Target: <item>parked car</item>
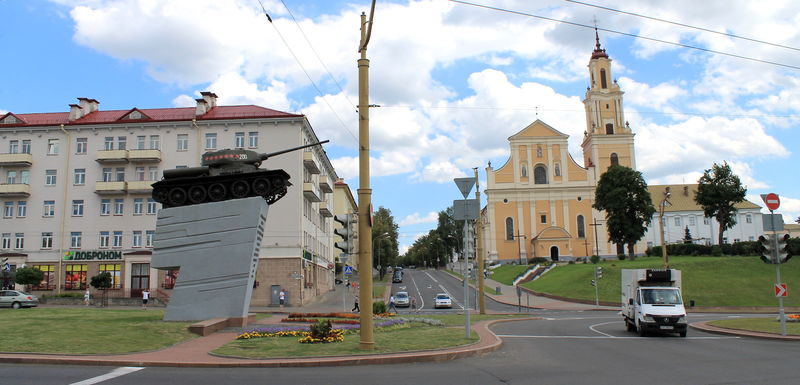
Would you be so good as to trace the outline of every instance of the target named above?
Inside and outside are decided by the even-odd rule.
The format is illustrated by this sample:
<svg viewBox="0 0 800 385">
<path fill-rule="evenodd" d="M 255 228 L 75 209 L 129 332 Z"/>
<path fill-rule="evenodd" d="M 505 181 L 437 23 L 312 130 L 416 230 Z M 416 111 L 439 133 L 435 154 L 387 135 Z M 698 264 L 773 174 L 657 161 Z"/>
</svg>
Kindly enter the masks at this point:
<svg viewBox="0 0 800 385">
<path fill-rule="evenodd" d="M 38 298 L 34 295 L 15 290 L 2 290 L 0 293 L 0 307 L 11 307 L 15 309 L 22 307 L 34 307 L 38 306 Z"/>
<path fill-rule="evenodd" d="M 445 293 L 438 293 L 435 298 L 434 303 L 434 308 L 452 308 L 452 301 L 449 295 Z"/>
<path fill-rule="evenodd" d="M 396 307 L 409 307 L 410 305 L 410 298 L 408 293 L 404 291 L 400 291 L 395 294 L 395 303 Z"/>
<path fill-rule="evenodd" d="M 402 283 L 403 281 L 403 272 L 401 271 L 396 271 L 393 273 L 392 282 L 395 283 Z"/>
</svg>

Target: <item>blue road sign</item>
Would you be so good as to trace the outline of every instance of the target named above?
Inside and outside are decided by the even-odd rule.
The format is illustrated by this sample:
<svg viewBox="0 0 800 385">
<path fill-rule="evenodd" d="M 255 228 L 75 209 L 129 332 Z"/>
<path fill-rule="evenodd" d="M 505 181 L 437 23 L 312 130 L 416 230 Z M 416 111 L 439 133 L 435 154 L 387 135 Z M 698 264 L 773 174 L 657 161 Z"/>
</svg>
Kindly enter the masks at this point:
<svg viewBox="0 0 800 385">
<path fill-rule="evenodd" d="M 353 273 L 353 267 L 351 266 L 345 266 L 344 270 L 344 274 L 347 275 L 352 275 Z"/>
</svg>

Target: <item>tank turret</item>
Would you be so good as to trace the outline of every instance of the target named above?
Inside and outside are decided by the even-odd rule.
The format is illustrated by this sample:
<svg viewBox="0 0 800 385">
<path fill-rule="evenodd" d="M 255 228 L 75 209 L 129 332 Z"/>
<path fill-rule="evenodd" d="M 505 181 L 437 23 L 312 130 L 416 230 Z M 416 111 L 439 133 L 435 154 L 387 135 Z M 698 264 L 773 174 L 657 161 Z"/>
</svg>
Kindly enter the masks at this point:
<svg viewBox="0 0 800 385">
<path fill-rule="evenodd" d="M 250 150 L 236 149 L 227 149 L 203 153 L 200 167 L 178 168 L 164 171 L 162 180 L 152 184 L 153 190 L 152 195 L 154 200 L 162 204 L 166 208 L 243 198 L 257 196 L 262 196 L 270 205 L 286 195 L 290 177 L 284 170 L 268 170 L 259 168 L 262 162 L 274 156 L 326 143 L 328 140 L 319 142 L 270 153 L 259 153 Z"/>
</svg>

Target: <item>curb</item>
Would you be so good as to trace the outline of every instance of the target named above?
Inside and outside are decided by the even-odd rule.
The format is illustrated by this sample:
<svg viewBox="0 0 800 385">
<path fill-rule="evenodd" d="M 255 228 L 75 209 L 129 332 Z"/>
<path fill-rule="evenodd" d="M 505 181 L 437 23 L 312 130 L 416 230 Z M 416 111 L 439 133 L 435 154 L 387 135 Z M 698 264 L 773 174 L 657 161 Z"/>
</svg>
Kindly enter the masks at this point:
<svg viewBox="0 0 800 385">
<path fill-rule="evenodd" d="M 765 339 L 769 339 L 789 341 L 800 341 L 800 336 L 792 335 L 783 336 L 778 334 L 743 330 L 718 327 L 710 325 L 704 321 L 702 322 L 689 323 L 689 326 L 695 329 L 711 333 L 726 335 L 730 335 Z"/>
</svg>

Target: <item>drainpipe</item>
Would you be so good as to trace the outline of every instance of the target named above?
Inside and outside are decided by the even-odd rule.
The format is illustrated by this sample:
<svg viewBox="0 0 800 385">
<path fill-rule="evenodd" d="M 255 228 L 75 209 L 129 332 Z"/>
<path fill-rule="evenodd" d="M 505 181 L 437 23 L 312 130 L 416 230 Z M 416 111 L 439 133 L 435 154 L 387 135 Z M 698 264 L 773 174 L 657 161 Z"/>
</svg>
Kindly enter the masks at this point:
<svg viewBox="0 0 800 385">
<path fill-rule="evenodd" d="M 67 209 L 68 187 L 68 173 L 70 165 L 71 153 L 71 138 L 69 133 L 64 129 L 64 124 L 60 124 L 60 129 L 66 136 L 66 157 L 63 187 L 63 196 L 61 212 L 60 233 L 59 251 L 58 256 L 59 268 L 57 274 L 57 288 L 56 290 L 57 294 L 61 294 L 62 290 L 62 277 L 64 276 L 63 267 L 64 244 L 66 236 L 65 231 L 65 225 Z"/>
</svg>

